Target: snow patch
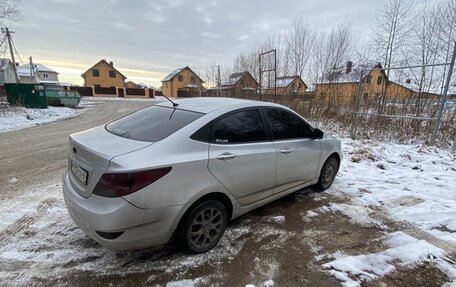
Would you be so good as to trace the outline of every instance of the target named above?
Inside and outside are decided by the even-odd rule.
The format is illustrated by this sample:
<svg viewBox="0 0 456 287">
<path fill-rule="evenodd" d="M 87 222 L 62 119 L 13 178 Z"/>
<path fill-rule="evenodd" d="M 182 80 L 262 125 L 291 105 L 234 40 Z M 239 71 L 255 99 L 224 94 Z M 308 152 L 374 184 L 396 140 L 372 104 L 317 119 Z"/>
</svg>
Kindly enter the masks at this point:
<svg viewBox="0 0 456 287">
<path fill-rule="evenodd" d="M 455 231 L 456 219 L 456 157 L 448 151 L 432 147 L 379 142 L 371 140 L 360 140 L 342 139 L 342 146 L 344 157 L 340 170 L 332 188 L 332 193 L 345 198 L 350 198 L 350 204 L 354 208 L 347 208 L 347 206 L 329 206 L 333 209 L 336 209 L 350 217 L 365 223 L 372 222 L 368 216 L 373 208 L 379 209 L 398 221 L 406 221 L 435 236 L 456 246 L 456 235 Z M 321 213 L 326 210 L 316 209 L 315 212 Z M 379 162 L 384 166 L 381 170 L 378 166 Z"/>
<path fill-rule="evenodd" d="M 322 265 L 322 267 L 329 270 L 330 274 L 340 281 L 341 281 L 343 286 L 359 286 L 362 281 L 366 281 L 373 280 L 386 275 L 394 270 L 397 265 L 404 266 L 412 266 L 418 263 L 432 261 L 438 264 L 444 264 L 444 260 L 446 253 L 442 250 L 424 240 L 419 240 L 402 232 L 394 232 L 383 237 L 382 240 L 391 247 L 381 252 L 354 256 L 339 254 L 338 258 L 332 261 Z M 446 271 L 450 276 L 454 276 L 456 268 L 452 267 L 453 270 L 450 269 Z"/>
<path fill-rule="evenodd" d="M 51 106 L 46 109 L 29 109 L 22 107 L 14 107 L 6 106 L 6 108 L 0 108 L 0 133 L 8 131 L 21 129 L 44 124 L 61 120 L 77 116 L 84 110 L 82 109 L 74 109 L 66 107 L 51 107 Z"/>
<path fill-rule="evenodd" d="M 312 210 L 308 210 L 305 216 L 306 217 L 314 217 L 320 215 Z"/>
<path fill-rule="evenodd" d="M 272 216 L 272 221 L 277 223 L 281 224 L 285 223 L 285 216 L 274 216 L 273 218 Z"/>
<path fill-rule="evenodd" d="M 371 209 L 363 206 L 358 206 L 346 204 L 339 204 L 331 203 L 329 206 L 330 210 L 339 212 L 350 218 L 352 222 L 361 226 L 371 226 L 373 225 L 381 229 L 388 229 L 382 223 L 372 218 L 368 215 L 373 211 Z"/>
<path fill-rule="evenodd" d="M 178 281 L 170 282 L 169 281 L 166 285 L 166 287 L 190 287 L 201 286 L 205 283 L 207 282 L 201 278 L 198 278 L 194 279 L 186 279 Z"/>
</svg>

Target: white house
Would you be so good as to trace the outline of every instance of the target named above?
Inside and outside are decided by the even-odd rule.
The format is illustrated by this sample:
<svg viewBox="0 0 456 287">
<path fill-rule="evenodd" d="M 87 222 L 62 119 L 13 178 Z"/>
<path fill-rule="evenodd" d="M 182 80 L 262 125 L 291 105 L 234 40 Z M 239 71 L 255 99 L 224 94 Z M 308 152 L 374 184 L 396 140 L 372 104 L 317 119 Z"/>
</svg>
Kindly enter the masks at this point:
<svg viewBox="0 0 456 287">
<path fill-rule="evenodd" d="M 59 73 L 41 64 L 34 64 L 31 72 L 30 64 L 25 64 L 18 67 L 18 74 L 20 78 L 20 83 L 40 83 L 57 84 L 59 83 L 58 76 Z"/>
<path fill-rule="evenodd" d="M 14 68 L 12 62 L 8 59 L 0 59 L 0 85 L 2 85 L 6 83 L 15 83 L 16 81 L 14 73 Z"/>
</svg>

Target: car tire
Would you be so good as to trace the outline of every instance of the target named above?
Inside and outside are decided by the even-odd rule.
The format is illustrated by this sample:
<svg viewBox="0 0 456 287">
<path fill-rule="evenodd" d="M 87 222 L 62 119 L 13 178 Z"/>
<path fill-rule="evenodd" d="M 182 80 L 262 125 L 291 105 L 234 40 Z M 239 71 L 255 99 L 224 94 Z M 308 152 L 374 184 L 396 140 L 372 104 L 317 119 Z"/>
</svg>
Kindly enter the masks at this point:
<svg viewBox="0 0 456 287">
<path fill-rule="evenodd" d="M 335 157 L 331 157 L 327 159 L 322 168 L 320 174 L 317 184 L 314 185 L 314 189 L 317 191 L 323 191 L 329 188 L 332 184 L 334 180 L 339 168 L 339 164 L 336 158 Z"/>
<path fill-rule="evenodd" d="M 211 200 L 200 203 L 187 212 L 187 216 L 183 220 L 178 233 L 178 239 L 180 247 L 184 251 L 192 253 L 202 253 L 209 250 L 215 246 L 223 235 L 227 225 L 227 210 L 224 204 L 215 200 Z"/>
</svg>

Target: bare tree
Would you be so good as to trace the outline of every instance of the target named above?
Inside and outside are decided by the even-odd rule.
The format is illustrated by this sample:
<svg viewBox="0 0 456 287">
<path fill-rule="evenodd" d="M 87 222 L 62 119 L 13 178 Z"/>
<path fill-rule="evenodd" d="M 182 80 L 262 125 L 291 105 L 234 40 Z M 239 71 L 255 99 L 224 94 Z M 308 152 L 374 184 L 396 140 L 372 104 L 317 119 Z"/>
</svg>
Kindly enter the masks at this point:
<svg viewBox="0 0 456 287">
<path fill-rule="evenodd" d="M 281 61 L 283 69 L 293 73 L 293 75 L 298 75 L 302 77 L 312 54 L 315 43 L 315 33 L 313 29 L 307 21 L 306 22 L 300 14 L 294 20 L 292 23 L 292 29 L 286 36 L 286 45 L 284 50 L 285 56 L 285 61 Z"/>
<path fill-rule="evenodd" d="M 327 80 L 328 73 L 332 70 L 337 69 L 345 65 L 352 55 L 354 44 L 355 46 L 351 23 L 349 22 L 343 22 L 336 27 L 329 33 L 321 32 L 318 34 L 313 55 L 313 62 L 312 60 L 313 69 L 316 73 L 313 77 L 318 83 Z"/>
<path fill-rule="evenodd" d="M 432 6 L 425 2 L 418 14 L 417 18 L 414 22 L 411 32 L 411 39 L 410 39 L 408 52 L 405 56 L 404 59 L 407 65 L 422 65 L 423 67 L 416 69 L 409 69 L 415 81 L 416 85 L 415 89 L 418 91 L 418 103 L 416 113 L 419 114 L 426 103 L 426 99 L 422 96 L 424 92 L 428 92 L 433 88 L 437 88 L 442 77 L 436 77 L 436 74 L 439 70 L 434 67 L 424 67 L 425 65 L 429 65 L 438 62 L 439 49 L 442 44 L 439 40 L 441 31 L 443 30 L 439 29 L 440 23 L 436 6 Z"/>
<path fill-rule="evenodd" d="M 448 63 L 450 61 L 454 47 L 456 39 L 456 0 L 448 0 L 440 4 L 438 8 L 438 19 L 440 19 L 440 29 L 439 38 L 442 43 L 440 51 L 440 56 L 444 61 Z M 447 69 L 448 67 L 445 67 L 442 79 L 446 79 Z M 442 81 L 441 87 L 441 91 L 443 91 L 444 81 Z M 456 73 L 454 70 L 453 73 Z"/>
<path fill-rule="evenodd" d="M 254 45 L 250 50 L 239 53 L 234 59 L 233 68 L 234 72 L 249 71 L 253 77 L 259 80 L 259 65 L 258 58 L 259 54 L 274 49 L 277 51 L 276 58 L 276 76 L 300 75 L 307 83 L 317 82 L 323 78 L 328 70 L 336 66 L 340 66 L 345 65 L 346 61 L 350 58 L 355 42 L 350 22 L 343 22 L 332 29 L 329 33 L 319 32 L 316 30 L 300 16 L 297 16 L 291 24 L 289 30 L 283 34 L 271 35 L 265 40 Z M 265 73 L 262 78 L 262 87 L 267 88 L 274 86 L 274 73 Z M 274 58 L 269 55 L 263 58 L 262 64 L 264 70 L 273 68 Z"/>
<path fill-rule="evenodd" d="M 207 88 L 211 88 L 218 87 L 219 77 L 218 71 L 220 70 L 221 71 L 220 76 L 221 79 L 225 79 L 222 76 L 222 71 L 220 63 L 218 63 L 214 60 L 211 60 L 202 75 L 205 81 L 204 86 Z"/>
<path fill-rule="evenodd" d="M 259 62 L 258 58 L 259 54 L 273 49 L 277 49 L 277 56 L 276 60 L 277 68 L 277 75 L 283 74 L 283 65 L 280 64 L 284 61 L 285 54 L 280 52 L 280 48 L 283 44 L 281 35 L 280 34 L 276 36 L 272 36 L 268 37 L 265 41 L 257 43 L 251 50 L 246 53 L 242 52 L 235 57 L 233 68 L 235 72 L 241 72 L 246 71 L 250 72 L 255 79 L 259 80 Z M 264 69 L 271 68 L 273 67 L 275 62 L 272 57 L 267 57 L 262 60 L 262 65 Z M 262 85 L 266 87 L 269 87 L 273 85 L 273 74 L 269 73 L 269 75 L 265 75 Z"/>
<path fill-rule="evenodd" d="M 448 0 L 441 3 L 438 9 L 437 17 L 441 20 L 440 23 L 440 28 L 443 35 L 439 38 L 447 45 L 452 46 L 456 38 L 456 0 Z"/>
<path fill-rule="evenodd" d="M 412 26 L 411 24 L 413 19 L 412 9 L 414 2 L 410 0 L 386 0 L 384 6 L 376 20 L 376 24 L 374 27 L 374 42 L 381 50 L 381 56 L 383 59 L 383 63 L 384 67 L 389 68 L 394 58 L 397 54 L 398 50 L 402 48 L 410 34 Z"/>
<path fill-rule="evenodd" d="M 19 20 L 20 15 L 19 8 L 20 0 L 0 0 L 0 24 L 2 25 L 7 21 L 15 21 Z"/>
</svg>

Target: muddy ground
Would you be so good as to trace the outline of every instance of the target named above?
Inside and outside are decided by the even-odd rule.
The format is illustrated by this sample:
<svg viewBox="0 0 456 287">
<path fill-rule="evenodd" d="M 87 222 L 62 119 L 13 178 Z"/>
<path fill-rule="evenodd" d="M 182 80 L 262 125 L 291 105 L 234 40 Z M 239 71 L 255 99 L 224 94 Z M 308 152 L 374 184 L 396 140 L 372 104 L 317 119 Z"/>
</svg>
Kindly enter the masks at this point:
<svg viewBox="0 0 456 287">
<path fill-rule="evenodd" d="M 66 157 L 68 134 L 99 125 L 132 111 L 151 104 L 150 102 L 121 101 L 107 101 L 94 104 L 78 117 L 42 126 L 0 134 L 0 192 L 2 221 L 0 235 L 0 286 L 34 285 L 39 286 L 163 286 L 242 286 L 249 284 L 261 286 L 340 286 L 341 282 L 335 279 L 322 265 L 332 260 L 339 252 L 355 255 L 378 252 L 387 248 L 380 238 L 388 233 L 400 230 L 410 230 L 410 226 L 391 220 L 379 211 L 376 224 L 364 224 L 338 212 L 320 212 L 308 217 L 308 211 L 320 208 L 332 203 L 345 203 L 351 199 L 339 196 L 335 186 L 324 193 L 316 193 L 309 189 L 302 190 L 252 212 L 231 222 L 222 240 L 213 250 L 201 255 L 184 254 L 170 246 L 131 252 L 116 252 L 104 249 L 77 228 L 67 214 L 61 193 L 60 179 L 67 165 Z M 429 261 L 411 266 L 397 266 L 396 270 L 386 276 L 363 282 L 362 286 L 441 286 L 450 279 Z"/>
</svg>

